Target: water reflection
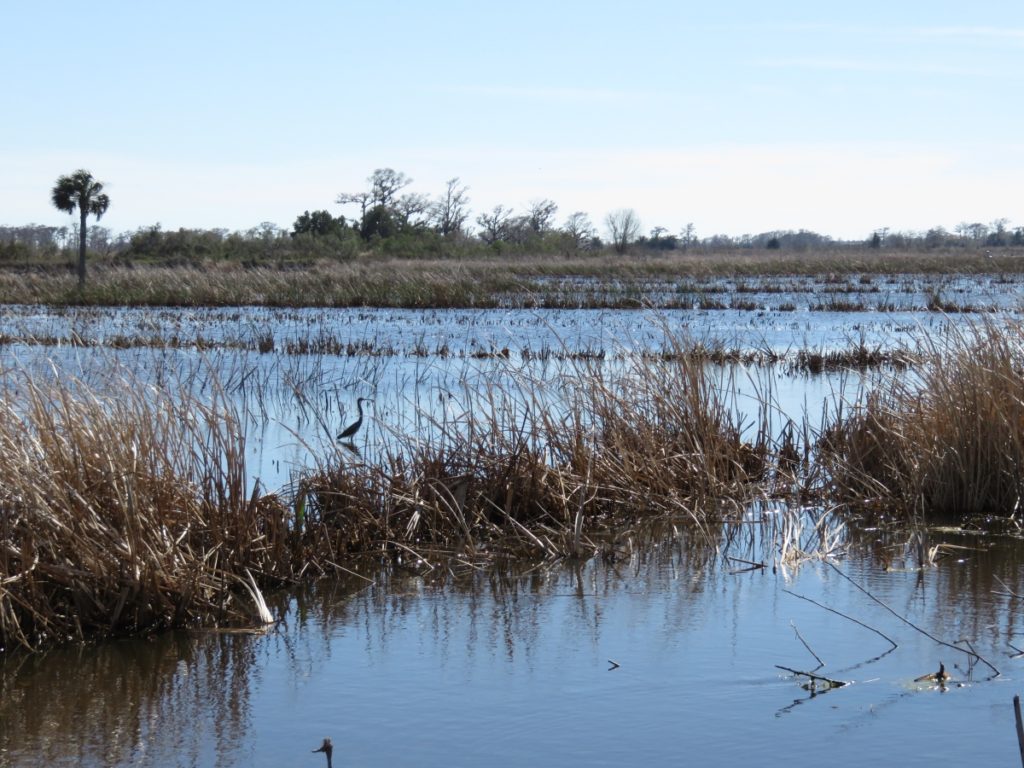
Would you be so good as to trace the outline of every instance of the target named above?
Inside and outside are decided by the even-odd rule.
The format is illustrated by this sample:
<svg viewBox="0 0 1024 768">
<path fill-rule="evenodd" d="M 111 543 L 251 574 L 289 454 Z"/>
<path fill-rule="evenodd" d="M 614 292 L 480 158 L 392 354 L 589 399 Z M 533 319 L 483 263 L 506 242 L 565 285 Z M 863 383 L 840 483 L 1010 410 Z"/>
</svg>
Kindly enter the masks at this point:
<svg viewBox="0 0 1024 768">
<path fill-rule="evenodd" d="M 900 614 L 945 642 L 967 640 L 1004 672 L 995 683 L 967 669 L 966 656 L 937 645 L 880 608 L 831 567 L 811 559 L 785 568 L 772 558 L 770 522 L 756 521 L 754 534 L 701 536 L 682 527 L 628 532 L 592 560 L 506 569 L 441 568 L 419 573 L 367 565 L 363 575 L 277 596 L 274 609 L 284 621 L 267 636 L 187 632 L 7 657 L 0 666 L 0 764 L 204 766 L 323 765 L 323 756 L 310 753 L 326 736 L 334 739 L 336 764 L 372 765 L 574 765 L 671 764 L 732 765 L 802 744 L 786 763 L 815 766 L 826 752 L 832 764 L 958 762 L 992 763 L 1013 757 L 1010 701 L 1017 662 L 1009 657 L 1021 629 L 1014 599 L 994 593 L 1020 587 L 1024 549 L 1016 539 L 955 532 L 931 532 L 930 539 L 958 554 L 917 570 L 906 533 L 850 542 L 837 568 Z M 807 671 L 815 667 L 807 646 L 826 663 L 821 675 L 856 683 L 823 695 L 775 666 Z M 942 662 L 953 676 L 941 705 L 916 679 Z M 847 619 L 792 596 L 794 591 L 876 628 L 897 641 L 897 650 Z M 766 568 L 739 573 L 727 556 L 767 557 Z M 963 739 L 933 750 L 934 733 L 956 727 Z"/>
<path fill-rule="evenodd" d="M 197 635 L 178 633 L 76 648 L 65 648 L 39 655 L 5 658 L 0 674 L 0 699 L 3 703 L 0 730 L 0 756 L 10 765 L 46 764 L 51 765 L 186 765 L 241 764 L 246 755 L 258 645 L 249 639 L 215 634 Z"/>
</svg>

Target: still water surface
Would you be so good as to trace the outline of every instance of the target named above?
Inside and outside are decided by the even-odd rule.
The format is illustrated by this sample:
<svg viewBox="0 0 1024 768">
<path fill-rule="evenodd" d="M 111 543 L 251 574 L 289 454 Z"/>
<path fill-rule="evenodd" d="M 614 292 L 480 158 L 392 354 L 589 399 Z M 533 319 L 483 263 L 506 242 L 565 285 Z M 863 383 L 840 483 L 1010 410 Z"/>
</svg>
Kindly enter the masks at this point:
<svg viewBox="0 0 1024 768">
<path fill-rule="evenodd" d="M 1024 550 L 1018 541 L 935 533 L 930 541 L 973 547 L 922 571 L 903 570 L 898 547 L 861 547 L 831 564 L 809 560 L 796 568 L 737 572 L 744 565 L 725 556 L 757 559 L 771 552 L 669 531 L 620 552 L 619 559 L 538 567 L 529 573 L 415 574 L 395 570 L 368 581 L 325 583 L 306 593 L 279 596 L 280 626 L 265 636 L 183 633 L 7 658 L 0 667 L 0 764 L 14 766 L 324 766 L 324 756 L 310 753 L 328 735 L 336 745 L 335 766 L 471 766 L 776 765 L 1013 765 L 1017 755 L 1011 701 L 1024 687 L 1023 660 L 1010 658 L 1021 629 L 1016 602 L 993 591 L 1021 585 Z M 970 670 L 966 656 L 913 630 L 839 575 L 840 570 L 916 625 L 948 643 L 965 638 L 1003 673 L 997 679 L 982 665 Z M 795 632 L 827 663 L 817 673 L 853 684 L 815 695 L 775 664 L 810 671 L 818 666 Z M 936 670 L 942 660 L 955 678 L 945 689 L 913 679 Z M 790 593 L 801 594 L 874 628 L 899 644 L 894 651 L 880 635 Z"/>
</svg>

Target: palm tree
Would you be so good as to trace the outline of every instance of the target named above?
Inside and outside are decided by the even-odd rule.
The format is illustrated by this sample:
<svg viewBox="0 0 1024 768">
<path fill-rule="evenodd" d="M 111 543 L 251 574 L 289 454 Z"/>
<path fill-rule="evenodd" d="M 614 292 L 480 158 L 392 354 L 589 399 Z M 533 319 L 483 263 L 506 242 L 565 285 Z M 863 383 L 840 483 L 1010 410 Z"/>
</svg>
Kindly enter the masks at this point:
<svg viewBox="0 0 1024 768">
<path fill-rule="evenodd" d="M 108 195 L 102 192 L 103 184 L 96 180 L 88 171 L 80 169 L 70 175 L 64 175 L 59 177 L 51 192 L 51 199 L 55 207 L 72 215 L 77 207 L 80 214 L 78 277 L 79 288 L 85 287 L 86 273 L 87 216 L 92 213 L 98 221 L 107 210 L 110 202 Z"/>
</svg>

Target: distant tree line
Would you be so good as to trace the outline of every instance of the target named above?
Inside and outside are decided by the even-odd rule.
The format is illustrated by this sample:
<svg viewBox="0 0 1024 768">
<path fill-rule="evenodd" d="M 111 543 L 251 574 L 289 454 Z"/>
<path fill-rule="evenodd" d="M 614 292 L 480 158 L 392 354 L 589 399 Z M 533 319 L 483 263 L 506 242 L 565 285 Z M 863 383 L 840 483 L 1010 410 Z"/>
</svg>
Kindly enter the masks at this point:
<svg viewBox="0 0 1024 768">
<path fill-rule="evenodd" d="M 232 259 L 253 262 L 318 258 L 350 259 L 367 252 L 409 257 L 437 257 L 488 254 L 556 254 L 566 256 L 612 250 L 619 254 L 681 251 L 707 253 L 747 250 L 802 252 L 825 249 L 931 250 L 939 248 L 1024 246 L 1024 227 L 1011 228 L 1005 217 L 988 223 L 960 222 L 950 231 L 938 226 L 923 232 L 902 232 L 880 227 L 861 240 L 840 240 L 808 230 L 784 230 L 734 236 L 721 234 L 699 237 L 692 222 L 676 232 L 658 225 L 644 232 L 637 211 L 624 207 L 606 215 L 600 231 L 584 210 L 560 216 L 558 204 L 547 198 L 533 200 L 520 211 L 502 204 L 473 216 L 468 187 L 457 177 L 450 178 L 434 196 L 408 190 L 414 181 L 405 174 L 390 168 L 379 168 L 367 178 L 365 189 L 338 194 L 334 202 L 344 210 L 336 215 L 326 209 L 304 210 L 287 230 L 267 221 L 242 232 L 223 229 L 192 229 L 164 230 L 157 224 L 117 235 L 95 223 L 87 231 L 85 247 L 92 253 L 115 258 L 181 263 L 213 259 Z M 83 227 L 31 225 L 0 227 L 0 263 L 11 263 L 53 260 L 80 251 Z M 68 210 L 72 202 L 62 198 L 63 210 Z"/>
</svg>

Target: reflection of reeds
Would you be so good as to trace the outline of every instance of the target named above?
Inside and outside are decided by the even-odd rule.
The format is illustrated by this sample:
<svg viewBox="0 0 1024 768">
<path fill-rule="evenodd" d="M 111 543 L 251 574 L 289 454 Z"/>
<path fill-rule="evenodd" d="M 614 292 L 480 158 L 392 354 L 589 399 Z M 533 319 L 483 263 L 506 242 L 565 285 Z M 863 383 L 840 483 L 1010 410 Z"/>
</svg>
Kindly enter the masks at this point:
<svg viewBox="0 0 1024 768">
<path fill-rule="evenodd" d="M 1019 508 L 1024 484 L 1024 349 L 1021 345 L 1021 327 L 979 324 L 951 337 L 948 345 L 932 350 L 931 359 L 915 377 L 893 376 L 869 396 L 865 405 L 847 418 L 837 419 L 820 440 L 820 462 L 831 482 L 831 492 L 846 501 L 902 515 L 948 516 L 959 517 L 982 514 L 1010 515 Z"/>
<path fill-rule="evenodd" d="M 223 760 L 243 753 L 252 736 L 248 734 L 254 690 L 251 671 L 259 666 L 257 647 L 243 638 L 217 633 L 204 633 L 201 637 L 183 633 L 165 633 L 149 637 L 149 642 L 72 645 L 39 654 L 7 654 L 3 659 L 4 667 L 0 676 L 0 752 L 5 766 L 40 764 L 51 766 L 112 765 L 204 765 L 212 743 Z"/>
</svg>

